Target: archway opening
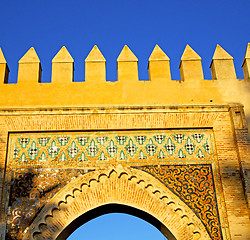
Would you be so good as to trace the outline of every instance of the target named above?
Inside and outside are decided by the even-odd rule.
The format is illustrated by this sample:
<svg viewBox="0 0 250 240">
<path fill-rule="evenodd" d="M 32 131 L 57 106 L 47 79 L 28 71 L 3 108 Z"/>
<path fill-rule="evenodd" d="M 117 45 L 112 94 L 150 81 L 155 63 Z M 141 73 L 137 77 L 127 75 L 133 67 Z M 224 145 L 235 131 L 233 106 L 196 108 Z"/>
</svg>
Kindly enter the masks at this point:
<svg viewBox="0 0 250 240">
<path fill-rule="evenodd" d="M 119 213 L 132 215 L 145 221 L 152 225 L 161 232 L 162 236 L 162 238 L 160 239 L 177 240 L 174 236 L 161 222 L 151 215 L 143 211 L 136 208 L 125 205 L 119 204 L 105 204 L 107 205 L 100 206 L 85 213 L 76 219 L 67 226 L 60 234 L 57 238 L 57 240 L 65 240 L 77 229 L 84 224 L 92 220 L 104 215 L 112 213 Z M 123 230 L 126 231 L 126 228 Z M 98 229 L 95 230 L 98 231 Z"/>
<path fill-rule="evenodd" d="M 110 213 L 98 217 L 88 222 L 81 226 L 72 233 L 66 240 L 74 240 L 85 239 L 98 240 L 102 239 L 103 240 L 128 240 L 126 239 L 135 240 L 141 239 L 148 240 L 167 240 L 161 232 L 152 225 L 145 221 L 137 217 L 128 214 L 120 213 Z"/>
</svg>

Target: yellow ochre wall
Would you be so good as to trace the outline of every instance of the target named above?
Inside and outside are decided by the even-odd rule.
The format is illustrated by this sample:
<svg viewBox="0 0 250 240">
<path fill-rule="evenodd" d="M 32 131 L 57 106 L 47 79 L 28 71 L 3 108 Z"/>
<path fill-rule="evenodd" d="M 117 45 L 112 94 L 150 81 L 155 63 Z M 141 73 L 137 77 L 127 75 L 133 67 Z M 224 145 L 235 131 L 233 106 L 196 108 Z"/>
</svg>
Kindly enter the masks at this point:
<svg viewBox="0 0 250 240">
<path fill-rule="evenodd" d="M 5 84 L 8 73 L 8 67 L 2 51 L 0 51 L 0 105 L 2 108 L 25 107 L 42 107 L 46 108 L 54 106 L 82 107 L 95 106 L 126 105 L 149 105 L 199 104 L 242 103 L 245 107 L 246 118 L 249 126 L 250 118 L 250 99 L 249 95 L 250 85 L 250 44 L 248 44 L 246 54 L 242 65 L 244 71 L 245 79 L 237 79 L 234 68 L 233 57 L 228 54 L 223 48 L 217 45 L 211 64 L 211 69 L 213 80 L 204 80 L 200 56 L 188 45 L 186 47 L 181 59 L 180 66 L 181 80 L 172 80 L 171 76 L 168 56 L 156 45 L 149 59 L 148 67 L 149 73 L 149 81 L 138 81 L 138 60 L 127 46 L 124 47 L 117 60 L 117 69 L 118 81 L 112 82 L 106 82 L 106 72 L 105 65 L 106 61 L 97 46 L 94 47 L 85 61 L 86 67 L 85 82 L 73 82 L 74 60 L 64 46 L 52 60 L 52 79 L 51 83 L 41 83 L 41 68 L 40 61 L 33 47 L 20 59 L 19 63 L 18 80 L 17 84 Z"/>
<path fill-rule="evenodd" d="M 171 76 L 168 56 L 156 45 L 149 59 L 148 67 L 149 73 L 149 81 L 139 81 L 138 72 L 138 59 L 126 45 L 124 47 L 117 60 L 117 73 L 118 79 L 114 82 L 106 81 L 106 61 L 99 49 L 95 46 L 89 54 L 85 61 L 86 69 L 85 78 L 85 82 L 73 82 L 74 60 L 64 46 L 52 60 L 52 79 L 51 83 L 41 83 L 41 68 L 40 61 L 34 49 L 30 48 L 28 52 L 23 56 L 19 62 L 18 79 L 17 84 L 6 84 L 8 75 L 8 67 L 2 51 L 0 51 L 0 104 L 1 108 L 22 108 L 26 107 L 35 108 L 49 108 L 57 106 L 69 107 L 118 106 L 141 106 L 152 105 L 156 106 L 171 105 L 189 105 L 204 104 L 209 105 L 231 103 L 240 103 L 244 105 L 246 117 L 249 127 L 250 119 L 250 44 L 248 44 L 246 54 L 243 63 L 243 67 L 245 79 L 237 79 L 236 77 L 233 59 L 224 49 L 217 45 L 211 64 L 212 80 L 204 80 L 201 59 L 199 55 L 188 45 L 186 47 L 180 62 L 180 66 L 181 80 L 172 80 Z"/>
<path fill-rule="evenodd" d="M 243 63 L 244 79 L 237 79 L 233 59 L 221 46 L 217 45 L 211 64 L 212 80 L 205 80 L 200 56 L 187 44 L 180 62 L 181 80 L 172 80 L 168 56 L 156 45 L 149 59 L 148 67 L 149 73 L 149 80 L 139 81 L 138 68 L 138 59 L 126 45 L 117 59 L 117 82 L 106 81 L 106 60 L 96 45 L 85 60 L 85 82 L 73 82 L 74 60 L 64 46 L 52 60 L 52 72 L 51 83 L 41 83 L 41 68 L 40 61 L 34 49 L 30 49 L 19 61 L 18 80 L 16 84 L 8 84 L 9 67 L 0 48 L 0 194 L 0 238 L 5 239 L 9 182 L 7 176 L 12 170 L 7 162 L 9 133 L 51 132 L 95 130 L 176 129 L 213 129 L 215 145 L 215 161 L 218 167 L 218 184 L 222 198 L 220 213 L 226 220 L 223 226 L 223 239 L 230 240 L 249 239 L 249 224 L 250 180 L 249 174 L 250 164 L 250 141 L 248 128 L 250 124 L 250 44 L 248 44 Z M 188 238 L 184 235 L 183 239 L 198 239 Z M 35 169 L 43 166 L 34 166 Z M 101 164 L 98 169 L 102 169 Z"/>
</svg>

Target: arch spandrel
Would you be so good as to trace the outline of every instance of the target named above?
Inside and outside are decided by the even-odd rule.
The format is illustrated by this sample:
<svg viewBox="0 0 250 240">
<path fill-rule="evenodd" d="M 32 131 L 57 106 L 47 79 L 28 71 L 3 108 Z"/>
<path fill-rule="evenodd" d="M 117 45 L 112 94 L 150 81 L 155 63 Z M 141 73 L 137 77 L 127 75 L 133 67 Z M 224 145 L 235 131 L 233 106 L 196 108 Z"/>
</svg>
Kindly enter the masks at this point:
<svg viewBox="0 0 250 240">
<path fill-rule="evenodd" d="M 57 239 L 58 235 L 73 221 L 85 213 L 100 206 L 107 204 L 120 204 L 130 206 L 148 213 L 161 222 L 164 227 L 170 231 L 177 240 L 182 239 L 211 239 L 204 226 L 198 217 L 194 213 L 185 203 L 158 180 L 149 174 L 137 169 L 126 168 L 119 165 L 115 167 L 110 167 L 105 170 L 99 170 L 82 175 L 72 181 L 62 189 L 46 204 L 42 210 L 34 220 L 32 224 L 24 231 L 23 240 L 40 239 Z M 162 230 L 162 233 L 166 235 L 171 240 L 171 236 Z"/>
</svg>

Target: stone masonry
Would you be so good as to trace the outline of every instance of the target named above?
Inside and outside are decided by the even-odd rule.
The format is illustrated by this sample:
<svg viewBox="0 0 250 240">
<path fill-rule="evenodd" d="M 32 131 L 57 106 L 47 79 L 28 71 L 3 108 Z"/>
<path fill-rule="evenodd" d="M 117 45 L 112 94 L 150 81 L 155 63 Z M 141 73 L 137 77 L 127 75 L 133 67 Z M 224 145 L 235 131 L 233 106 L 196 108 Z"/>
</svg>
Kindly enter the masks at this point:
<svg viewBox="0 0 250 240">
<path fill-rule="evenodd" d="M 16 240 L 27 239 L 65 239 L 79 226 L 84 223 L 83 218 L 89 216 L 90 219 L 102 214 L 100 209 L 111 212 L 113 207 L 118 206 L 114 212 L 127 205 L 126 212 L 141 217 L 145 215 L 145 220 L 155 219 L 155 226 L 169 239 L 194 239 L 231 240 L 250 239 L 249 203 L 250 199 L 250 136 L 248 130 L 250 123 L 250 44 L 248 44 L 243 64 L 244 79 L 237 79 L 232 58 L 223 48 L 217 45 L 211 64 L 212 80 L 204 80 L 200 56 L 187 44 L 181 59 L 180 66 L 181 80 L 171 80 L 169 57 L 156 45 L 149 59 L 149 81 L 139 81 L 138 72 L 138 59 L 126 45 L 117 59 L 117 82 L 106 82 L 105 59 L 96 45 L 85 60 L 85 82 L 73 82 L 74 60 L 64 46 L 52 60 L 52 76 L 51 83 L 41 83 L 41 63 L 33 47 L 19 60 L 18 83 L 8 84 L 9 67 L 0 48 L 0 211 L 0 239 Z"/>
</svg>

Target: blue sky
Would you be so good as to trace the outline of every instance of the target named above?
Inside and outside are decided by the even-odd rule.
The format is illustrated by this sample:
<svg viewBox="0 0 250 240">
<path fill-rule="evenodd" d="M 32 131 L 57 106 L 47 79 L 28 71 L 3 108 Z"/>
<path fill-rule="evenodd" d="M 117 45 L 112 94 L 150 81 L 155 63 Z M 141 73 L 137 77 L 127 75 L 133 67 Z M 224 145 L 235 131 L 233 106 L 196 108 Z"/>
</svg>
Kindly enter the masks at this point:
<svg viewBox="0 0 250 240">
<path fill-rule="evenodd" d="M 71 235 L 68 239 L 69 240 L 92 239 L 90 240 L 128 240 L 126 239 L 135 240 L 143 240 L 147 239 L 154 240 L 166 240 L 162 233 L 153 226 L 145 221 L 139 218 L 126 214 L 111 213 L 113 214 L 107 214 L 96 218 L 90 221 L 83 225 L 79 228 L 73 233 Z"/>
<path fill-rule="evenodd" d="M 250 40 L 250 16 L 249 12 L 250 6 L 250 0 L 178 0 L 122 0 L 87 0 L 21 0 L 1 0 L 0 29 L 0 44 L 10 68 L 10 82 L 15 82 L 17 78 L 18 61 L 30 47 L 34 46 L 42 63 L 42 82 L 49 82 L 51 73 L 51 60 L 64 44 L 68 49 L 75 61 L 75 72 L 74 77 L 76 81 L 84 81 L 84 60 L 94 45 L 97 44 L 107 61 L 107 80 L 116 80 L 116 60 L 124 45 L 127 44 L 139 59 L 139 79 L 144 80 L 148 79 L 147 65 L 148 59 L 155 45 L 158 44 L 170 58 L 172 79 L 180 79 L 179 66 L 180 58 L 187 43 L 202 57 L 205 79 L 212 79 L 209 67 L 216 45 L 219 44 L 234 57 L 237 76 L 243 79 L 243 72 L 241 67 L 247 44 Z M 153 233 L 152 226 L 148 224 L 143 225 L 142 232 L 139 232 L 139 225 L 142 226 L 143 220 L 135 222 L 135 218 L 124 215 L 109 214 L 94 220 L 83 226 L 86 230 L 82 230 L 81 235 L 71 239 L 90 239 L 86 232 L 91 233 L 91 240 L 93 233 L 103 233 L 95 239 L 107 239 L 112 240 L 111 235 L 104 237 L 104 233 L 119 229 L 124 235 L 128 233 L 137 239 L 152 239 L 163 240 L 162 235 L 155 229 L 159 236 L 150 236 L 148 232 Z M 114 239 L 122 239 L 120 235 L 114 235 Z M 148 237 L 140 237 L 146 232 Z M 124 225 L 125 230 L 117 228 Z M 151 229 L 146 231 L 144 227 Z M 138 236 L 136 231 L 138 226 Z"/>
<path fill-rule="evenodd" d="M 249 12 L 250 6 L 250 0 L 211 0 L 207 1 L 193 0 L 170 1 L 166 0 L 122 0 L 108 0 L 104 1 L 98 0 L 66 0 L 10 0 L 1 0 L 1 10 L 0 18 L 2 25 L 0 29 L 0 43 L 10 68 L 10 81 L 15 82 L 17 77 L 18 61 L 31 46 L 35 47 L 42 64 L 42 81 L 49 82 L 51 73 L 51 60 L 61 47 L 65 44 L 75 61 L 75 81 L 84 81 L 84 60 L 93 46 L 97 44 L 107 61 L 107 80 L 116 80 L 116 60 L 124 45 L 127 44 L 139 59 L 139 78 L 143 80 L 148 79 L 147 65 L 148 59 L 156 43 L 164 50 L 171 60 L 172 79 L 181 79 L 178 68 L 181 56 L 187 43 L 202 57 L 205 79 L 212 79 L 209 67 L 217 42 L 234 57 L 238 78 L 243 78 L 243 72 L 241 66 L 247 44 L 250 40 L 249 24 L 250 20 Z"/>
</svg>

